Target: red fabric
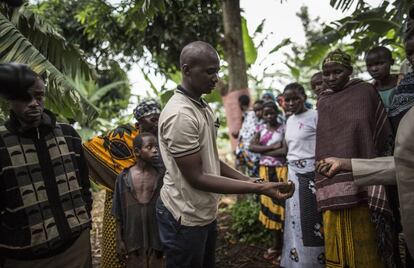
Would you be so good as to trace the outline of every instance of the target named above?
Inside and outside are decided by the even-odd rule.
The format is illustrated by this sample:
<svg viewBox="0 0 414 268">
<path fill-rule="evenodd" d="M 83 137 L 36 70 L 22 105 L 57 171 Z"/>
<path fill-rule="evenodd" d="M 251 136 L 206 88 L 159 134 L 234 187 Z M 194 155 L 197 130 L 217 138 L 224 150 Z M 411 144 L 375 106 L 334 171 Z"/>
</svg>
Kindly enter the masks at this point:
<svg viewBox="0 0 414 268">
<path fill-rule="evenodd" d="M 227 125 L 228 127 L 232 150 L 235 150 L 237 143 L 237 139 L 232 137 L 231 133 L 236 132 L 240 130 L 242 124 L 241 119 L 242 121 L 242 113 L 239 106 L 238 99 L 240 95 L 246 95 L 250 96 L 249 89 L 241 89 L 239 90 L 235 90 L 230 92 L 226 95 L 222 97 L 222 99 L 226 115 Z"/>
</svg>

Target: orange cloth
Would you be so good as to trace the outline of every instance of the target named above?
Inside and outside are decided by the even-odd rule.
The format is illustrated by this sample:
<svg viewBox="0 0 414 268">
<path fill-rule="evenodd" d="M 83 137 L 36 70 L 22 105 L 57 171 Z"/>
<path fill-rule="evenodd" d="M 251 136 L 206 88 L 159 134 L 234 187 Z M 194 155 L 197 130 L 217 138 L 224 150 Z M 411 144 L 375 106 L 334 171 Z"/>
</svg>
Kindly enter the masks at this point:
<svg viewBox="0 0 414 268">
<path fill-rule="evenodd" d="M 104 215 L 103 222 L 103 230 L 101 268 L 124 268 L 126 264 L 119 261 L 116 255 L 116 226 L 115 219 L 110 213 L 112 209 L 112 194 L 117 176 L 122 170 L 135 164 L 135 157 L 133 151 L 133 139 L 139 134 L 139 130 L 135 127 L 131 125 L 122 125 L 105 135 L 94 137 L 83 144 L 85 157 L 89 168 L 89 176 L 93 181 L 107 189 L 106 194 Z"/>
<path fill-rule="evenodd" d="M 133 140 L 139 133 L 138 129 L 130 125 L 122 125 L 105 135 L 94 137 L 83 144 L 86 158 L 88 163 L 90 178 L 95 182 L 103 186 L 109 190 L 113 191 L 117 175 L 124 169 L 129 167 L 135 163 L 135 157 L 133 151 Z"/>
</svg>

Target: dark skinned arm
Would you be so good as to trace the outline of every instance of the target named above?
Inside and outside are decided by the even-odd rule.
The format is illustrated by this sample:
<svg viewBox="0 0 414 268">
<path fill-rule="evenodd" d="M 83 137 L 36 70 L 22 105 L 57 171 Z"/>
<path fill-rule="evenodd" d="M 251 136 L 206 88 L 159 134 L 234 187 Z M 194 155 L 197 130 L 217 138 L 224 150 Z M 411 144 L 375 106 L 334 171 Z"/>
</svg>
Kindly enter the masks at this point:
<svg viewBox="0 0 414 268">
<path fill-rule="evenodd" d="M 395 166 L 394 157 L 382 157 L 370 159 L 350 159 L 331 157 L 316 162 L 316 171 L 320 174 L 329 178 L 334 176 L 340 172 L 352 171 L 355 183 L 359 186 L 378 185 L 396 185 Z M 353 169 L 355 164 L 356 171 Z"/>
<path fill-rule="evenodd" d="M 193 154 L 181 157 L 174 158 L 185 180 L 194 188 L 203 191 L 226 194 L 235 194 L 254 193 L 267 195 L 274 198 L 281 199 L 285 199 L 292 196 L 294 189 L 294 184 L 284 183 L 261 183 L 263 184 L 248 182 L 226 177 L 203 173 L 202 168 L 202 159 L 199 152 Z"/>
<path fill-rule="evenodd" d="M 249 149 L 251 152 L 258 153 L 262 154 L 279 148 L 281 145 L 280 143 L 276 143 L 271 145 L 261 145 L 259 144 L 260 134 L 258 133 L 256 133 L 252 139 L 250 143 Z"/>
<path fill-rule="evenodd" d="M 224 162 L 220 160 L 220 166 L 221 176 L 231 178 L 242 181 L 253 182 L 258 178 L 251 178 L 245 175 L 231 167 Z"/>
<path fill-rule="evenodd" d="M 116 241 L 117 239 L 116 248 L 116 252 L 118 255 L 120 259 L 124 259 L 127 257 L 126 246 L 125 248 L 125 243 L 122 238 L 122 227 L 120 222 L 118 221 L 116 221 Z"/>
<path fill-rule="evenodd" d="M 287 154 L 287 149 L 288 151 L 287 145 L 284 139 L 282 143 L 281 141 L 281 147 L 277 149 L 269 151 L 264 153 L 264 155 L 276 157 L 279 156 L 286 156 Z"/>
<path fill-rule="evenodd" d="M 330 157 L 319 161 L 316 164 L 316 172 L 324 176 L 331 177 L 335 176 L 338 173 L 342 171 L 352 171 L 352 164 L 351 159 L 350 159 Z"/>
</svg>

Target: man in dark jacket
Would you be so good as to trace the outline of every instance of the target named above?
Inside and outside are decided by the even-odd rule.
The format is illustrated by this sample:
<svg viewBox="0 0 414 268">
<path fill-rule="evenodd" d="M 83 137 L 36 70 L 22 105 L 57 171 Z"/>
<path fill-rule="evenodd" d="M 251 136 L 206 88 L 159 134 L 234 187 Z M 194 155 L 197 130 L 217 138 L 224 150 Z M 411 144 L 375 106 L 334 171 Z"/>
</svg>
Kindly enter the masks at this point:
<svg viewBox="0 0 414 268">
<path fill-rule="evenodd" d="M 91 221 L 90 213 L 92 204 L 87 166 L 83 156 L 81 140 L 78 134 L 70 125 L 57 123 L 54 115 L 44 108 L 45 94 L 45 85 L 42 79 L 24 64 L 0 64 L 0 95 L 7 100 L 11 108 L 9 120 L 0 127 L 0 267 L 9 268 L 26 268 L 65 267 L 82 268 L 91 267 L 90 233 Z"/>
</svg>

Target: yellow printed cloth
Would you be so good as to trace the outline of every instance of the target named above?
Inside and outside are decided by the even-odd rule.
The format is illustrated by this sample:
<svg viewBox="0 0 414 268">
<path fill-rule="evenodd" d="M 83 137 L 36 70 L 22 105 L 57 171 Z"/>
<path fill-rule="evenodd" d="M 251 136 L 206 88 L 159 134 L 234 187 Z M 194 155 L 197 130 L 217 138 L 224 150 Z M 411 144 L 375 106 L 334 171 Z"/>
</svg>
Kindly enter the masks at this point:
<svg viewBox="0 0 414 268">
<path fill-rule="evenodd" d="M 88 163 L 90 178 L 98 184 L 103 186 L 109 190 L 113 191 L 117 175 L 124 169 L 129 167 L 135 164 L 135 157 L 133 151 L 133 140 L 139 132 L 138 129 L 130 125 L 122 125 L 105 135 L 94 137 L 83 144 L 85 153 L 85 157 Z"/>
<path fill-rule="evenodd" d="M 323 213 L 323 219 L 325 242 L 326 268 L 342 268 L 342 267 L 357 268 L 361 267 L 368 268 L 381 268 L 386 266 L 381 261 L 380 257 L 377 252 L 375 227 L 371 220 L 371 214 L 367 205 L 360 205 L 352 208 L 337 210 L 328 210 Z"/>
<path fill-rule="evenodd" d="M 116 255 L 116 225 L 115 218 L 111 215 L 112 207 L 112 194 L 117 176 L 122 170 L 135 164 L 135 157 L 133 151 L 133 139 L 140 133 L 137 128 L 130 125 L 122 125 L 105 135 L 94 137 L 83 144 L 85 157 L 89 168 L 89 176 L 93 181 L 107 189 L 105 202 L 103 224 L 101 268 L 120 268 L 125 267 L 124 263 L 120 262 Z"/>
<path fill-rule="evenodd" d="M 269 197 L 264 195 L 260 195 L 259 197 L 261 208 L 259 214 L 259 220 L 267 229 L 274 230 L 283 230 L 284 212 L 284 201 L 275 199 Z M 260 166 L 259 171 L 259 176 L 266 181 L 275 182 L 287 182 L 287 167 L 276 167 Z"/>
<path fill-rule="evenodd" d="M 113 200 L 112 192 L 106 190 L 106 195 L 104 207 L 104 212 L 103 225 L 102 238 L 100 268 L 121 268 L 125 267 L 125 263 L 117 257 L 116 248 L 116 219 L 111 215 L 112 207 L 112 198 Z"/>
</svg>

